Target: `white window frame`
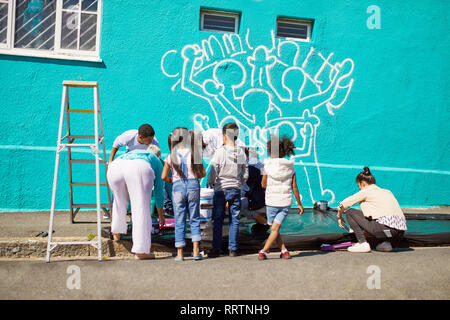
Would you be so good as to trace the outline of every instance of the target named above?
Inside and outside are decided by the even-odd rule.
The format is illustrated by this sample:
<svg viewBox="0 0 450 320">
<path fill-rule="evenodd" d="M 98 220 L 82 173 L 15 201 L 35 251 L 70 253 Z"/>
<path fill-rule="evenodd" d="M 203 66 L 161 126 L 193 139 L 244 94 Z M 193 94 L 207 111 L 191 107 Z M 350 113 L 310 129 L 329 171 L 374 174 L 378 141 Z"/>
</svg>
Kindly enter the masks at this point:
<svg viewBox="0 0 450 320">
<path fill-rule="evenodd" d="M 54 50 L 40 50 L 32 49 L 14 48 L 15 22 L 16 0 L 8 0 L 9 5 L 8 16 L 7 43 L 6 44 L 0 44 L 0 54 L 32 57 L 49 58 L 55 59 L 74 60 L 97 62 L 103 62 L 100 58 L 100 39 L 101 31 L 102 9 L 102 4 L 103 0 L 98 0 L 97 5 L 96 47 L 95 51 L 70 50 L 61 48 L 61 42 L 62 4 L 62 0 L 56 0 L 55 34 Z M 96 14 L 91 12 L 83 12 L 80 7 L 78 23 L 81 24 L 81 13 Z"/>
<path fill-rule="evenodd" d="M 238 13 L 224 11 L 214 10 L 200 9 L 200 31 L 214 32 L 225 33 L 238 33 L 239 29 L 240 18 L 240 14 Z M 233 17 L 235 18 L 235 22 L 234 31 L 232 32 L 219 30 L 207 29 L 204 28 L 204 16 L 205 14 L 209 14 L 218 16 L 229 17 Z"/>
<path fill-rule="evenodd" d="M 311 38 L 313 22 L 312 20 L 297 19 L 289 18 L 277 18 L 276 23 L 276 30 L 275 34 L 277 38 L 295 41 L 307 42 L 311 42 Z M 280 22 L 284 22 L 294 24 L 307 26 L 307 38 L 305 39 L 293 37 L 282 37 L 278 36 L 278 23 Z"/>
</svg>

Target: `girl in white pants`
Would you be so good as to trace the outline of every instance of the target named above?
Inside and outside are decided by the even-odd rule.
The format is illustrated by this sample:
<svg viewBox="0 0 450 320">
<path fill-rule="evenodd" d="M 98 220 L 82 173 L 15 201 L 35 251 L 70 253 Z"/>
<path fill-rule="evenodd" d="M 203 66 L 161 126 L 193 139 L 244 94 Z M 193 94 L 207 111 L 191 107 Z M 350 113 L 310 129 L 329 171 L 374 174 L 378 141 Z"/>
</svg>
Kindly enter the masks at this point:
<svg viewBox="0 0 450 320">
<path fill-rule="evenodd" d="M 121 159 L 119 158 L 109 164 L 107 175 L 109 185 L 114 195 L 114 200 L 112 214 L 111 232 L 114 234 L 127 234 L 127 223 L 126 219 L 129 197 L 131 201 L 132 221 L 133 221 L 132 236 L 133 245 L 131 250 L 135 255 L 137 259 L 148 258 L 150 253 L 151 241 L 151 234 L 152 222 L 150 212 L 151 208 L 150 204 L 151 198 L 151 194 L 155 178 L 155 174 L 149 162 L 141 159 Z"/>
</svg>

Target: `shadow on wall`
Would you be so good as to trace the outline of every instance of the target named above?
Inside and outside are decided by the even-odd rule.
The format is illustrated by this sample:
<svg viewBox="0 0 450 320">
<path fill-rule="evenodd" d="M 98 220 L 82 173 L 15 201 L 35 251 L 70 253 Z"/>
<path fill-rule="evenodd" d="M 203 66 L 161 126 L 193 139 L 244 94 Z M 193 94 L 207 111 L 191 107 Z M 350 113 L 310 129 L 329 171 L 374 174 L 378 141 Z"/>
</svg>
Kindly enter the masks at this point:
<svg viewBox="0 0 450 320">
<path fill-rule="evenodd" d="M 4 55 L 0 54 L 0 60 L 19 61 L 29 62 L 36 63 L 41 63 L 57 65 L 64 65 L 75 66 L 86 67 L 99 68 L 106 69 L 106 65 L 103 61 L 101 62 L 80 61 L 76 60 L 70 60 L 58 59 L 48 58 L 32 57 L 26 56 Z"/>
</svg>

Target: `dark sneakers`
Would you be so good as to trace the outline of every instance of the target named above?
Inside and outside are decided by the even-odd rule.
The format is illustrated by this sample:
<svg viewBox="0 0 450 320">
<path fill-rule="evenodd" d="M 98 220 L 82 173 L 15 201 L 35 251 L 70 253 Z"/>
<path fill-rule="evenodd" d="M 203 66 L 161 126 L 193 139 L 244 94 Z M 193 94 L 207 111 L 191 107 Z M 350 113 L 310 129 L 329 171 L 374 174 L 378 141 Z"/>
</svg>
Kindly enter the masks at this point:
<svg viewBox="0 0 450 320">
<path fill-rule="evenodd" d="M 220 256 L 220 251 L 212 249 L 208 254 L 208 257 L 211 258 L 215 258 Z M 235 250 L 229 250 L 229 255 L 230 257 L 234 257 L 239 256 L 239 253 Z"/>
<path fill-rule="evenodd" d="M 390 242 L 389 241 L 385 241 L 377 245 L 375 250 L 377 251 L 386 252 L 391 252 L 392 250 L 392 246 Z"/>
<path fill-rule="evenodd" d="M 229 255 L 230 257 L 234 257 L 239 256 L 239 253 L 235 250 L 229 250 Z"/>
<path fill-rule="evenodd" d="M 255 235 L 266 235 L 268 230 L 270 229 L 270 225 L 264 225 L 257 223 L 255 223 L 251 228 L 251 233 Z"/>
</svg>

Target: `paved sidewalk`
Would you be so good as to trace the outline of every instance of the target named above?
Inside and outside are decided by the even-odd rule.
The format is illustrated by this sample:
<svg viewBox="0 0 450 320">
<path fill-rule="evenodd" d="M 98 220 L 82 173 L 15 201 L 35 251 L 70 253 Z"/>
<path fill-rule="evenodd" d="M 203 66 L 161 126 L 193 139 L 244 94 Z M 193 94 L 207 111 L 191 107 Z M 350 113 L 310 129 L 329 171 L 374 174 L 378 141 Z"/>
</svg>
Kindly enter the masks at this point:
<svg viewBox="0 0 450 320">
<path fill-rule="evenodd" d="M 48 232 L 49 212 L 42 212 L 0 213 L 0 224 L 1 228 L 0 239 L 0 257 L 20 258 L 21 257 L 44 257 L 46 252 L 47 238 L 41 236 L 35 237 L 38 233 Z M 58 241 L 84 241 L 89 240 L 97 234 L 96 217 L 96 211 L 83 211 L 79 212 L 75 219 L 75 223 L 70 223 L 69 211 L 55 211 L 54 230 L 54 239 Z M 107 257 L 118 256 L 134 257 L 131 253 L 131 242 L 127 241 L 122 241 L 117 243 L 103 237 L 103 255 Z M 52 257 L 65 256 L 65 257 L 78 256 L 97 256 L 96 249 L 88 245 L 74 245 L 70 246 L 58 246 L 52 253 Z M 450 207 L 432 207 L 428 208 L 403 208 L 405 213 L 429 213 L 450 214 Z M 175 248 L 169 248 L 154 244 L 151 251 L 158 256 L 161 255 L 166 256 L 168 252 L 173 252 Z M 110 219 L 102 219 L 102 227 L 110 226 Z"/>
<path fill-rule="evenodd" d="M 48 232 L 50 215 L 49 211 L 43 211 L 41 212 L 24 212 L 0 213 L 0 218 L 1 232 L 0 237 L 5 238 L 36 238 L 35 235 L 40 232 Z M 67 211 L 55 211 L 54 228 L 55 231 L 54 236 L 65 237 L 86 237 L 90 234 L 97 234 L 96 218 L 96 211 L 80 211 L 75 218 L 75 223 L 70 224 L 70 213 Z M 102 219 L 102 227 L 110 225 L 110 219 Z"/>
</svg>

